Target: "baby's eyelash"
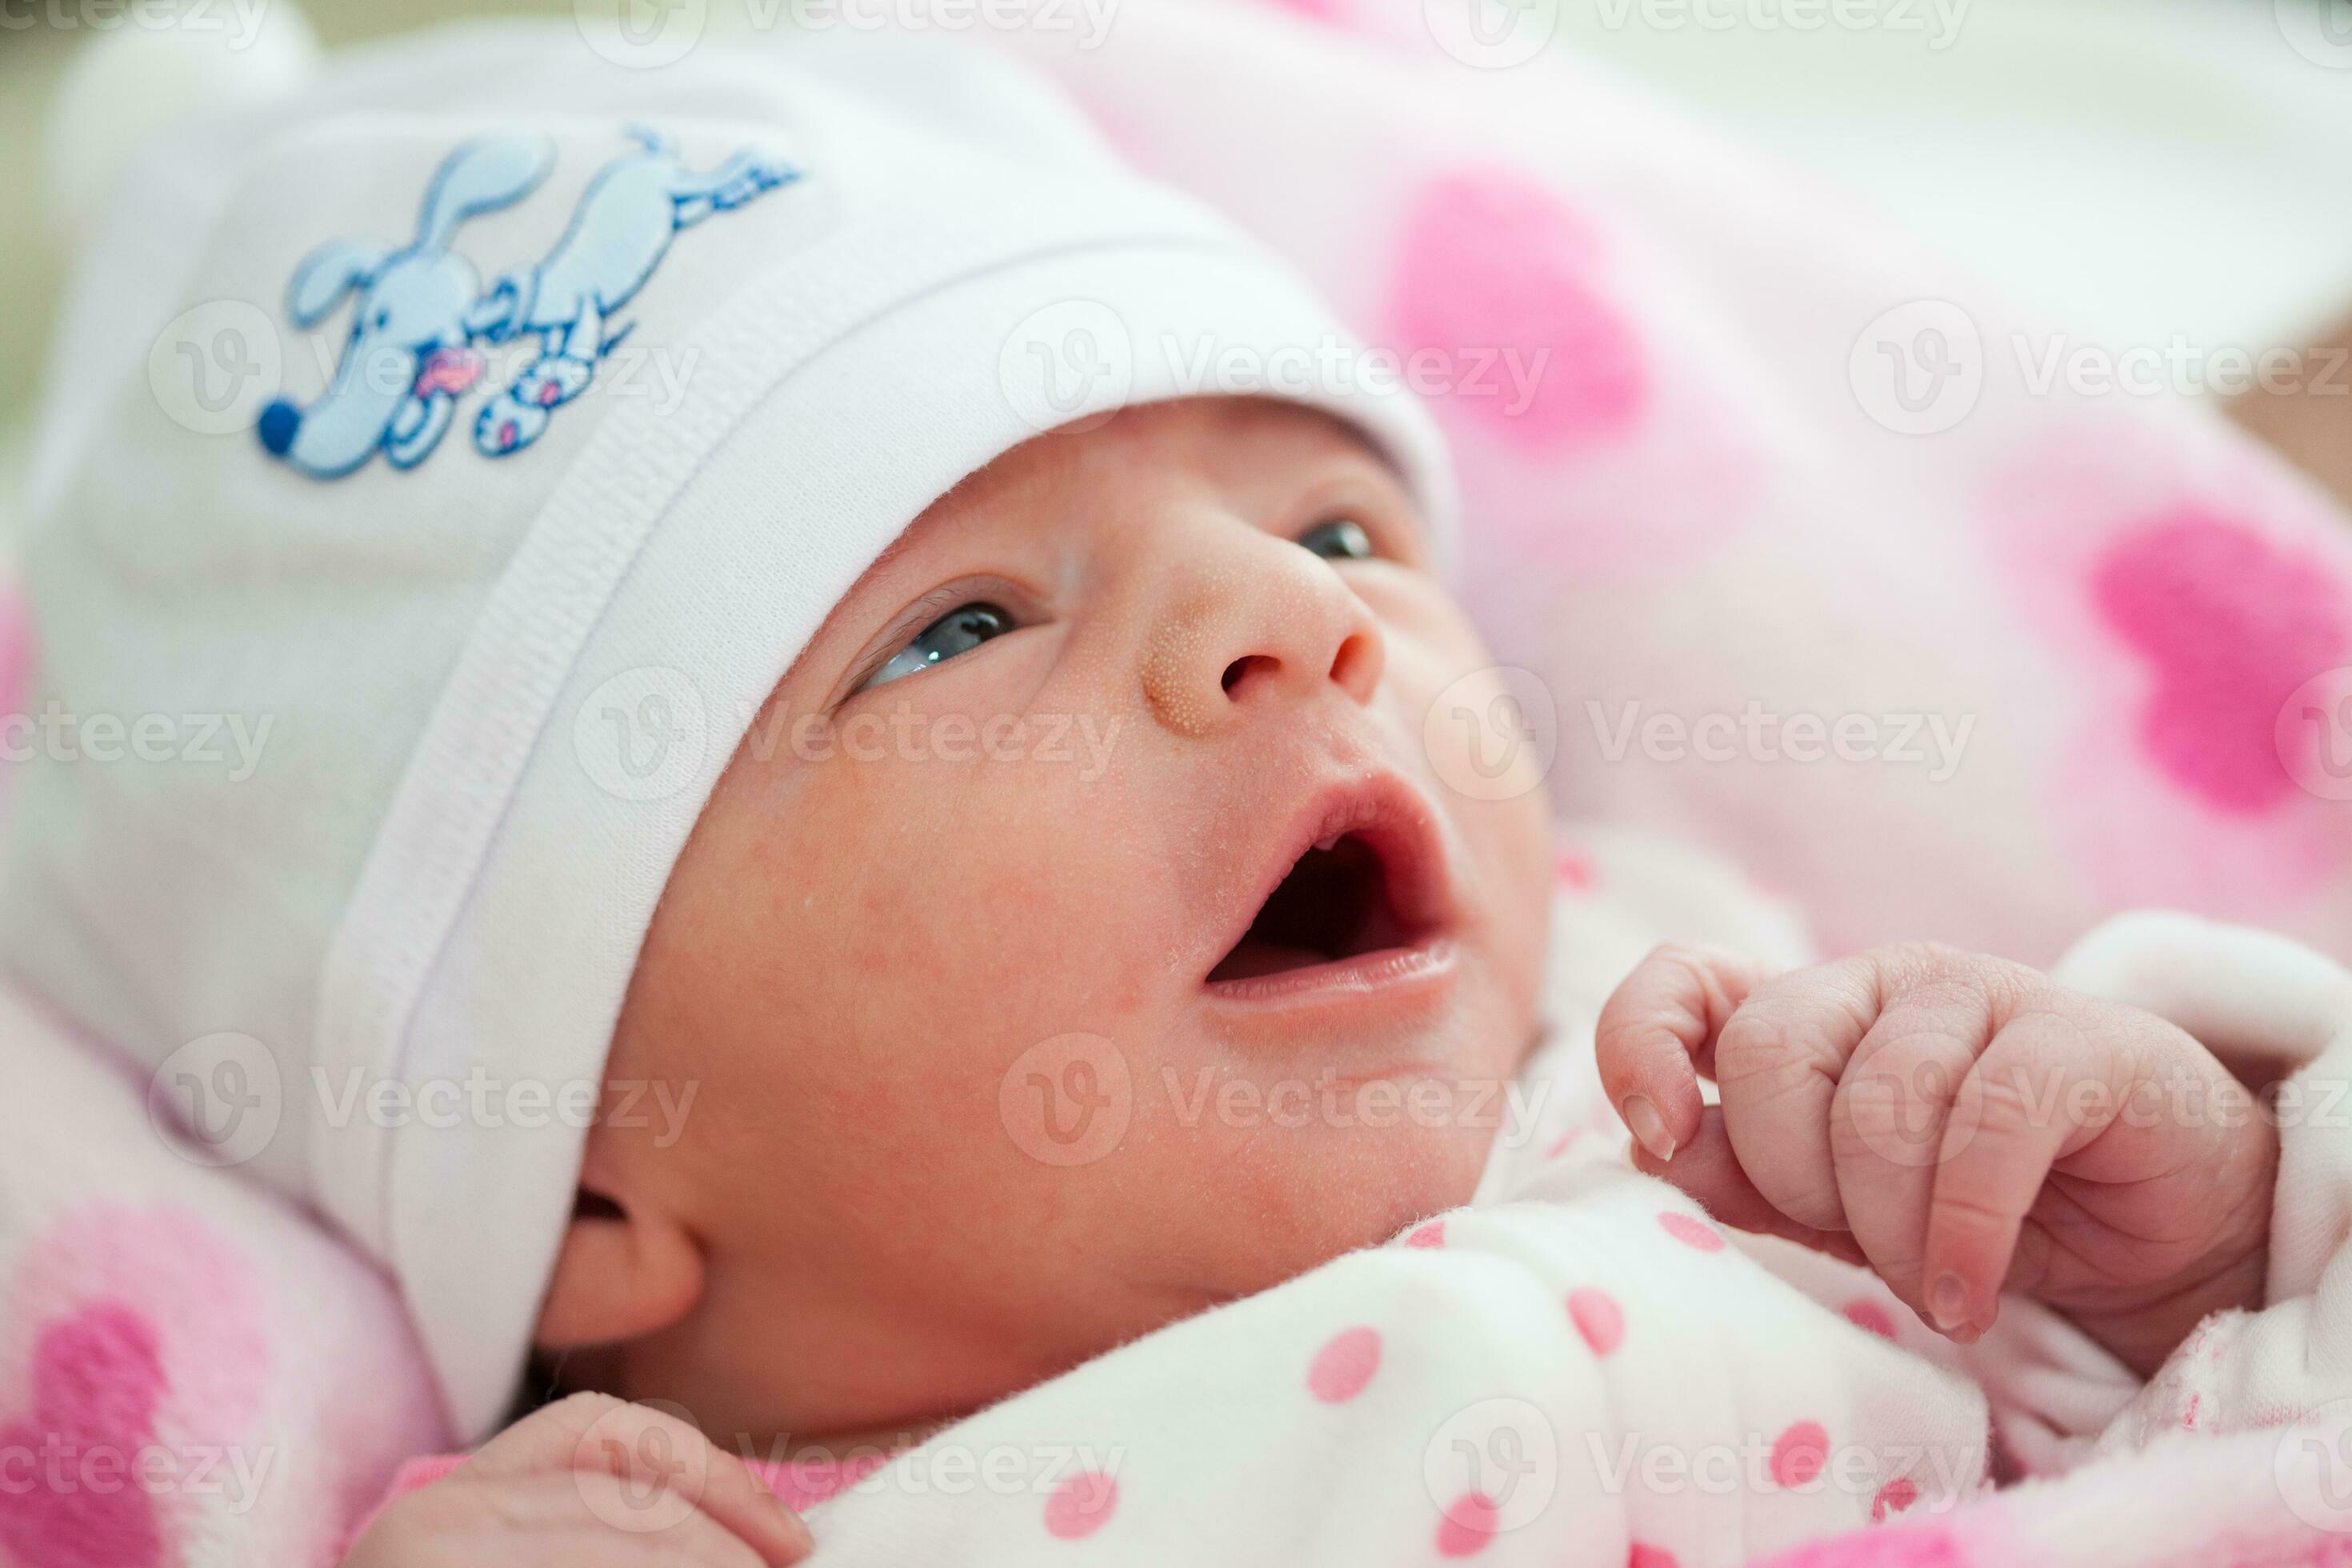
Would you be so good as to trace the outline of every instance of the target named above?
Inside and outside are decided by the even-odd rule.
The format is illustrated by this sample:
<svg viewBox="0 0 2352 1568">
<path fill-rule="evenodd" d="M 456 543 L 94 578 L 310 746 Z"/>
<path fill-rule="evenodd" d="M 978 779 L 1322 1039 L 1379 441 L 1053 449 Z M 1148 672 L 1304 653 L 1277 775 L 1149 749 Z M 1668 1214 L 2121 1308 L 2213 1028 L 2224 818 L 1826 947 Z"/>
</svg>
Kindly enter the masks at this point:
<svg viewBox="0 0 2352 1568">
<path fill-rule="evenodd" d="M 921 638 L 960 613 L 970 610 L 984 619 L 975 622 L 974 630 L 984 630 L 971 647 L 1030 624 L 1024 615 L 1007 605 L 1023 602 L 1017 594 L 1005 591 L 1009 585 L 985 581 L 964 580 L 934 589 L 903 609 L 845 680 L 836 704 L 872 688 L 946 661 L 968 648 L 908 662 L 908 668 L 886 677 L 884 672 L 911 651 Z"/>
</svg>

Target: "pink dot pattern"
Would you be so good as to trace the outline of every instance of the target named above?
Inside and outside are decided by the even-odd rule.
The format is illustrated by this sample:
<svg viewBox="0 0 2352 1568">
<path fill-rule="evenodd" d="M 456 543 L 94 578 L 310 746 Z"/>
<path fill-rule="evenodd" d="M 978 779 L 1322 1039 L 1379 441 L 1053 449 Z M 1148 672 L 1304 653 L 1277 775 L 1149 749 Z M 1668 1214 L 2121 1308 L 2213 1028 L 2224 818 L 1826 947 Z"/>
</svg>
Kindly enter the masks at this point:
<svg viewBox="0 0 2352 1568">
<path fill-rule="evenodd" d="M 1498 1527 L 1499 1510 L 1496 1501 L 1482 1492 L 1474 1491 L 1464 1494 L 1445 1509 L 1436 1535 L 1436 1549 L 1441 1557 L 1452 1559 L 1471 1556 L 1483 1552 L 1491 1542 Z"/>
<path fill-rule="evenodd" d="M 2262 816 L 2295 797 L 2296 786 L 2279 756 L 2275 725 L 2280 708 L 2305 679 L 2342 661 L 2347 635 L 2336 584 L 2322 563 L 2284 553 L 2248 526 L 2191 506 L 2136 529 L 2112 546 L 2095 565 L 2089 588 L 2103 619 L 2149 667 L 2152 685 L 2138 724 L 2138 743 L 2158 771 L 2215 812 L 2229 816 Z"/>
<path fill-rule="evenodd" d="M 1618 1348 L 1625 1335 L 1623 1313 L 1614 1298 L 1601 1289 L 1587 1287 L 1572 1291 L 1568 1300 L 1568 1311 L 1583 1340 L 1597 1356 L 1607 1356 Z"/>
<path fill-rule="evenodd" d="M 1508 348 L 1526 364 L 1542 367 L 1526 405 L 1490 388 L 1479 395 L 1467 370 L 1446 405 L 1507 445 L 1534 455 L 1548 455 L 1619 437 L 1638 423 L 1651 395 L 1642 343 L 1622 312 L 1606 295 L 1600 237 L 1549 184 L 1513 169 L 1490 167 L 1453 171 L 1423 187 L 1404 223 L 1393 286 L 1397 331 L 1406 344 L 1461 356 Z"/>
<path fill-rule="evenodd" d="M 1658 1218 L 1661 1227 L 1673 1238 L 1696 1250 L 1712 1253 L 1722 1250 L 1727 1244 L 1721 1233 L 1709 1224 L 1681 1211 L 1668 1210 L 1660 1213 Z"/>
<path fill-rule="evenodd" d="M 1896 1326 L 1891 1314 L 1878 1302 L 1866 1299 L 1856 1299 L 1843 1308 L 1843 1315 L 1851 1322 L 1864 1331 L 1891 1342 L 1896 1339 Z"/>
<path fill-rule="evenodd" d="M 1826 1431 L 1819 1423 L 1809 1420 L 1794 1423 L 1777 1436 L 1771 1451 L 1770 1472 L 1774 1480 L 1782 1487 L 1795 1488 L 1808 1483 L 1820 1474 L 1827 1461 L 1829 1438 Z"/>
<path fill-rule="evenodd" d="M 1444 1225 L 1443 1220 L 1432 1220 L 1416 1227 L 1404 1239 L 1404 1245 L 1412 1247 L 1433 1248 L 1444 1247 Z"/>
<path fill-rule="evenodd" d="M 1381 1360 L 1381 1341 L 1377 1330 L 1360 1325 L 1341 1331 L 1321 1347 L 1308 1368 L 1307 1385 L 1312 1396 L 1326 1404 L 1339 1404 L 1353 1398 L 1367 1386 L 1377 1371 Z"/>
<path fill-rule="evenodd" d="M 30 1371 L 31 1407 L 22 1418 L 0 1426 L 0 1451 L 30 1460 L 18 1484 L 0 1488 L 0 1558 L 57 1568 L 163 1568 L 163 1536 L 151 1495 L 138 1485 L 76 1485 L 76 1466 L 84 1452 L 135 1457 L 150 1443 L 169 1384 L 160 1355 L 160 1337 L 145 1316 L 118 1303 L 104 1301 L 49 1325 L 39 1335 Z"/>
<path fill-rule="evenodd" d="M 1908 1479 L 1899 1478 L 1888 1482 L 1879 1489 L 1873 1500 L 1871 1517 L 1874 1522 L 1883 1522 L 1890 1516 L 1906 1510 L 1916 1502 L 1919 1494 L 1917 1485 Z"/>
<path fill-rule="evenodd" d="M 1059 1540 L 1079 1540 L 1090 1535 L 1108 1522 L 1118 1503 L 1118 1490 L 1115 1479 L 1099 1471 L 1087 1469 L 1068 1477 L 1048 1497 L 1043 1520 L 1049 1534 Z"/>
</svg>

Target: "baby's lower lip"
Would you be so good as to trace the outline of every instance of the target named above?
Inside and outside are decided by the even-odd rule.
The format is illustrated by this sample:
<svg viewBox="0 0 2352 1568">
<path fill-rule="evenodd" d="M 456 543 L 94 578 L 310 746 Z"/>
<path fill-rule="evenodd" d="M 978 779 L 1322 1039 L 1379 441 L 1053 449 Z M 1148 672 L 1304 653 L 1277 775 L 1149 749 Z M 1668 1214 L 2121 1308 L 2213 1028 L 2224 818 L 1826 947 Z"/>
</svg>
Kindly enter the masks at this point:
<svg viewBox="0 0 2352 1568">
<path fill-rule="evenodd" d="M 1202 990 L 1219 1005 L 1257 1013 L 1397 1011 L 1433 1002 L 1450 984 L 1456 973 L 1458 955 L 1454 941 L 1440 932 L 1419 942 L 1258 975 L 1207 980 Z"/>
</svg>

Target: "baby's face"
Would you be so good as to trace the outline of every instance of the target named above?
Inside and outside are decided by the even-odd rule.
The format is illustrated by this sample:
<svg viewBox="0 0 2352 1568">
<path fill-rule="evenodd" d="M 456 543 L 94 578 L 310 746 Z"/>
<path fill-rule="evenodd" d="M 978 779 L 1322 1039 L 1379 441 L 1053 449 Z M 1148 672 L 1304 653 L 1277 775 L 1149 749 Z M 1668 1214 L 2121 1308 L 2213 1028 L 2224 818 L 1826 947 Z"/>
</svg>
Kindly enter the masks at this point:
<svg viewBox="0 0 2352 1568">
<path fill-rule="evenodd" d="M 1482 802 L 1451 789 L 1473 742 L 1465 724 L 1423 724 L 1444 689 L 1489 659 L 1436 580 L 1408 497 L 1382 462 L 1322 416 L 1270 404 L 1220 400 L 1127 411 L 1099 428 L 1033 440 L 934 505 L 845 597 L 776 690 L 700 819 L 651 928 L 607 1070 L 613 1079 L 699 1083 L 682 1137 L 656 1148 L 662 1127 L 598 1129 L 584 1182 L 690 1236 L 705 1264 L 695 1299 L 610 1365 L 625 1394 L 681 1400 L 712 1430 L 836 1436 L 898 1429 L 968 1411 L 1172 1320 L 1269 1285 L 1469 1197 L 1496 1131 L 1496 1094 L 1528 1050 L 1545 932 L 1549 859 L 1539 794 Z"/>
</svg>

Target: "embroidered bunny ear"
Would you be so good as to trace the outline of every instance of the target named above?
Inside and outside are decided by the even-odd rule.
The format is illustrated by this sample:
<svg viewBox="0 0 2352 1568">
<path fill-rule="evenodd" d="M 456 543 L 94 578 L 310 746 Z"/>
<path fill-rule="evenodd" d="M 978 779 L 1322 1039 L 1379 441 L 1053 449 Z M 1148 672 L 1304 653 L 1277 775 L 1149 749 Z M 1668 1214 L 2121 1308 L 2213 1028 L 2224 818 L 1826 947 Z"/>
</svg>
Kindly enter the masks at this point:
<svg viewBox="0 0 2352 1568">
<path fill-rule="evenodd" d="M 78 247 L 92 226 L 135 147 L 150 134 L 191 112 L 287 95 L 305 84 L 319 69 L 320 47 L 305 19 L 291 5 L 278 1 L 264 6 L 183 5 L 187 14 L 169 26 L 137 25 L 95 33 L 67 70 L 57 91 L 41 152 L 44 202 L 53 234 L 68 247 Z"/>
<path fill-rule="evenodd" d="M 484 135 L 460 145 L 440 166 L 420 206 L 416 244 L 431 250 L 447 249 L 458 226 L 473 216 L 509 205 L 530 193 L 544 179 L 554 161 L 553 142 L 543 134 L 516 132 Z"/>
<path fill-rule="evenodd" d="M 379 241 L 355 237 L 329 240 L 310 253 L 298 267 L 287 289 L 286 311 L 293 324 L 305 329 L 317 323 L 351 290 L 364 286 L 389 256 L 392 247 Z"/>
</svg>

